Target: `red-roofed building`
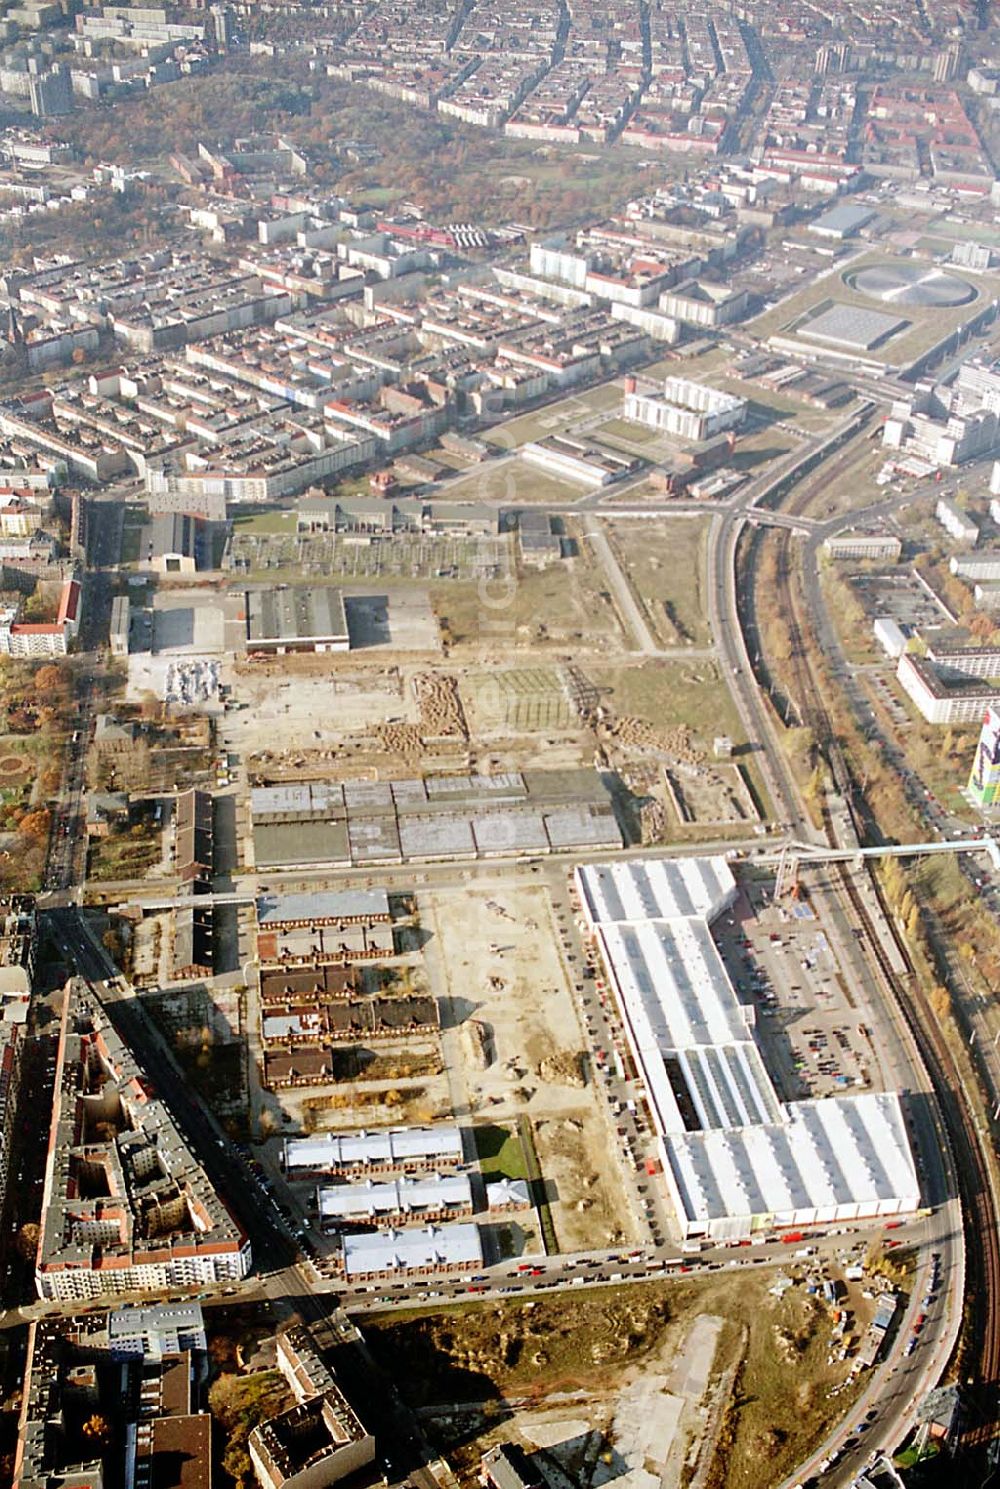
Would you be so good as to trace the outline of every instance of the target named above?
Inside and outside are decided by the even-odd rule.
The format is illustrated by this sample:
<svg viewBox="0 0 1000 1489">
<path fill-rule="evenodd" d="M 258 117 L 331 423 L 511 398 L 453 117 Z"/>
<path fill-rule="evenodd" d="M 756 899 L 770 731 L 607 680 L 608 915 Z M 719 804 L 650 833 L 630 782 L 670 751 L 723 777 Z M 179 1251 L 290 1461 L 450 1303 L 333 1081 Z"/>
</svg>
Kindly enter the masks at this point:
<svg viewBox="0 0 1000 1489">
<path fill-rule="evenodd" d="M 76 579 L 69 579 L 63 585 L 55 622 L 26 623 L 17 620 L 17 610 L 0 611 L 0 653 L 29 659 L 65 655 L 78 632 L 81 602 L 81 585 Z"/>
<path fill-rule="evenodd" d="M 60 602 L 57 617 L 57 624 L 72 627 L 74 637 L 78 626 L 81 592 L 81 585 L 77 580 L 71 579 L 64 584 L 60 598 Z"/>
</svg>

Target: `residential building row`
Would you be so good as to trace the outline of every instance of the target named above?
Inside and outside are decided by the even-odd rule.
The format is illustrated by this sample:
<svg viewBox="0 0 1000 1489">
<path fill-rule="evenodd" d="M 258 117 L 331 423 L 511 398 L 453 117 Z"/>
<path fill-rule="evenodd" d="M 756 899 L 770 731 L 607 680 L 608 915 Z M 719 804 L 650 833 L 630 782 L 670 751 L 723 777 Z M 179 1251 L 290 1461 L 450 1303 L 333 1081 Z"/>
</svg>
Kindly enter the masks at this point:
<svg viewBox="0 0 1000 1489">
<path fill-rule="evenodd" d="M 52 621 L 25 621 L 20 618 L 23 609 L 21 596 L 11 596 L 6 604 L 0 603 L 0 655 L 29 659 L 45 658 L 66 655 L 78 633 L 81 616 L 82 586 L 76 578 L 65 580 L 61 588 L 56 615 Z"/>
<path fill-rule="evenodd" d="M 684 149 L 704 137 L 714 148 L 743 103 L 754 71 L 743 33 L 724 6 L 709 3 L 679 15 L 656 8 L 650 10 L 648 52 L 639 7 L 630 0 L 620 0 L 598 18 L 590 5 L 574 6 L 561 32 L 557 7 L 518 0 L 500 11 L 485 0 L 457 12 L 435 7 L 428 16 L 410 0 L 378 0 L 348 37 L 323 39 L 315 45 L 328 73 L 483 128 L 504 130 L 514 137 L 552 141 L 607 141 L 618 137 L 645 147 Z"/>
<path fill-rule="evenodd" d="M 328 1322 L 313 1329 L 299 1323 L 278 1334 L 276 1341 L 276 1365 L 294 1396 L 294 1405 L 254 1426 L 247 1441 L 248 1453 L 261 1489 L 309 1489 L 317 1485 L 329 1486 L 368 1467 L 375 1459 L 375 1439 L 371 1428 L 363 1422 L 338 1381 L 321 1348 L 318 1335 L 331 1332 Z"/>
<path fill-rule="evenodd" d="M 202 1165 L 139 1064 L 85 984 L 76 979 L 68 986 L 60 1032 L 36 1268 L 37 1289 L 43 1299 L 73 1301 L 153 1289 L 241 1279 L 251 1265 L 250 1242 L 214 1189 Z"/>
</svg>

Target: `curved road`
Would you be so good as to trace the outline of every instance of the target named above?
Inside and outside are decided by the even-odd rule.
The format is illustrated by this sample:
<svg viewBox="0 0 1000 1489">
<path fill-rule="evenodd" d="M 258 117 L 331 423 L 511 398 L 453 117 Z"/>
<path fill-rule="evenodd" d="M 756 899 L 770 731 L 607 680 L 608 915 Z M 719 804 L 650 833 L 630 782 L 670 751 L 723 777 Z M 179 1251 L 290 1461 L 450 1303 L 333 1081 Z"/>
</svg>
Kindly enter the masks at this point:
<svg viewBox="0 0 1000 1489">
<path fill-rule="evenodd" d="M 892 1001 L 884 992 L 879 1001 L 881 1044 L 916 1116 L 912 1134 L 923 1164 L 923 1185 L 934 1210 L 919 1258 L 917 1275 L 908 1309 L 883 1364 L 847 1418 L 783 1488 L 821 1472 L 824 1484 L 847 1485 L 874 1448 L 895 1447 L 912 1428 L 915 1403 L 941 1378 L 960 1322 L 964 1285 L 964 1243 L 954 1181 L 942 1152 L 940 1121 L 920 1059 Z M 712 630 L 747 737 L 759 744 L 759 760 L 776 812 L 796 837 L 806 842 L 825 841 L 801 807 L 798 790 L 781 749 L 751 667 L 737 608 L 736 549 L 759 496 L 748 490 L 726 513 L 713 516 L 708 547 L 709 607 Z M 931 1250 L 939 1255 L 942 1282 L 928 1306 L 922 1306 Z M 827 534 L 859 519 L 857 513 L 815 526 L 808 539 L 813 552 Z M 871 505 L 863 515 L 870 520 L 888 515 L 906 498 L 898 497 Z M 918 1336 L 912 1334 L 912 1324 L 918 1312 L 927 1316 Z M 908 1354 L 910 1337 L 917 1341 Z"/>
</svg>

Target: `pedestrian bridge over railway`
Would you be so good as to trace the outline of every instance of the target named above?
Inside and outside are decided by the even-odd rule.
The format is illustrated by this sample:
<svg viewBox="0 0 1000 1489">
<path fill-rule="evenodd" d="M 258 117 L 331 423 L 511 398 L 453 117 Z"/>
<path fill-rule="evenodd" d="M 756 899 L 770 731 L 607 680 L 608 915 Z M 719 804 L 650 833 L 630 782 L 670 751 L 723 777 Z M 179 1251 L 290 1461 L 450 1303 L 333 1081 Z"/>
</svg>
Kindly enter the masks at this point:
<svg viewBox="0 0 1000 1489">
<path fill-rule="evenodd" d="M 993 869 L 1000 869 L 1000 844 L 991 834 L 976 836 L 920 842 L 877 846 L 836 848 L 797 842 L 787 842 L 775 853 L 761 855 L 756 862 L 771 862 L 777 865 L 775 895 L 779 894 L 796 875 L 799 867 L 831 863 L 861 864 L 864 860 L 890 857 L 905 858 L 946 853 L 988 853 Z"/>
</svg>

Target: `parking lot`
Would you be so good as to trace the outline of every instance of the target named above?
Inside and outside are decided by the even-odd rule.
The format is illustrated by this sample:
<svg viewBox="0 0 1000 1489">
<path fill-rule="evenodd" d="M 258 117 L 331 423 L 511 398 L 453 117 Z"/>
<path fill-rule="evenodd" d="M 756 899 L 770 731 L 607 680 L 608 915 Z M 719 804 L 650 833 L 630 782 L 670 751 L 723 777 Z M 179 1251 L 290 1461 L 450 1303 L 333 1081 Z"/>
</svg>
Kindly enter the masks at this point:
<svg viewBox="0 0 1000 1489">
<path fill-rule="evenodd" d="M 819 1098 L 855 1090 L 881 1089 L 881 1080 L 867 1030 L 826 935 L 806 899 L 787 897 L 775 905 L 768 885 L 746 884 L 731 913 L 718 920 L 712 932 L 741 1000 L 754 1006 L 757 1032 L 771 1076 L 783 1100 Z"/>
<path fill-rule="evenodd" d="M 898 730 L 911 729 L 913 721 L 900 701 L 898 694 L 898 684 L 879 672 L 869 671 L 865 680 L 873 695 L 876 702 L 883 707 Z"/>
<path fill-rule="evenodd" d="M 912 570 L 899 569 L 888 572 L 861 572 L 850 575 L 850 583 L 870 620 L 885 616 L 895 621 L 906 634 L 933 632 L 952 624 L 945 612 L 926 591 Z"/>
</svg>

